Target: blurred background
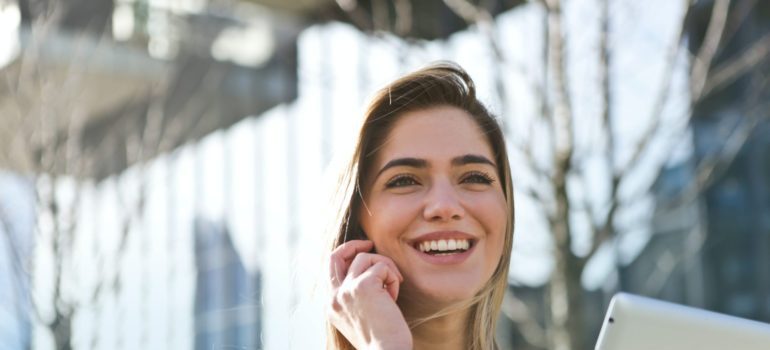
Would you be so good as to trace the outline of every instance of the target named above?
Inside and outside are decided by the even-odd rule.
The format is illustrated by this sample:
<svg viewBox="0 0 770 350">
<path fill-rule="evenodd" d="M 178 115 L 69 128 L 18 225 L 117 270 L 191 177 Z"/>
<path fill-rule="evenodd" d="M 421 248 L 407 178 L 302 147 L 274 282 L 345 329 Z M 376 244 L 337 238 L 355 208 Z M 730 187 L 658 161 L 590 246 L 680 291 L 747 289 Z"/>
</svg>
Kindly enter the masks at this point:
<svg viewBox="0 0 770 350">
<path fill-rule="evenodd" d="M 770 323 L 770 2 L 758 0 L 419 0 L 0 0 L 0 349 L 319 349 L 324 343 L 323 295 L 317 278 L 324 275 L 325 231 L 331 220 L 336 177 L 351 148 L 368 98 L 391 79 L 436 60 L 452 60 L 463 66 L 476 81 L 480 97 L 498 117 L 506 132 L 515 185 L 516 215 L 514 253 L 497 337 L 503 349 L 592 349 L 609 300 L 616 291 L 626 291 Z"/>
</svg>

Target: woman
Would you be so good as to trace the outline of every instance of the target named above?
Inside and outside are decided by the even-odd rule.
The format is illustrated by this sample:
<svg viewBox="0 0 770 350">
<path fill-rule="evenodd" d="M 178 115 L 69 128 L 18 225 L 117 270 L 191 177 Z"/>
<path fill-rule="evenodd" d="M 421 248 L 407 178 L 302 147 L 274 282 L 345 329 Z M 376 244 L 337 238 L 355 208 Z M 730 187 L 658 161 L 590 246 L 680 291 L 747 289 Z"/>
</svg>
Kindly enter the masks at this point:
<svg viewBox="0 0 770 350">
<path fill-rule="evenodd" d="M 513 198 L 509 164 L 501 127 L 476 97 L 473 81 L 463 69 L 453 63 L 438 63 L 404 76 L 381 90 L 369 105 L 344 185 L 354 189 L 345 203 L 330 257 L 331 302 L 328 311 L 330 349 L 493 349 L 496 322 L 506 286 L 513 233 Z"/>
</svg>

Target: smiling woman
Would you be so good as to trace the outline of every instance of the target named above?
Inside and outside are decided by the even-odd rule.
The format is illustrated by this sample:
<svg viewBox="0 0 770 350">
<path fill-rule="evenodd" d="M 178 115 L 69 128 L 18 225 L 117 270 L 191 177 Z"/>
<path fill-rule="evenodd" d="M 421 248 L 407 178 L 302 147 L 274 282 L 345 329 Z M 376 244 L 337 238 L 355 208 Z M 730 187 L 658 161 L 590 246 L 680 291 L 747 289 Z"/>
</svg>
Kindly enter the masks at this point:
<svg viewBox="0 0 770 350">
<path fill-rule="evenodd" d="M 472 79 L 458 66 L 451 63 L 438 63 L 404 76 L 381 90 L 370 104 L 346 178 L 354 190 L 344 205 L 330 256 L 330 279 L 332 295 L 328 311 L 329 329 L 328 349 L 495 349 L 495 326 L 506 286 L 513 233 L 513 202 L 511 177 L 503 135 L 498 123 L 476 97 Z"/>
</svg>

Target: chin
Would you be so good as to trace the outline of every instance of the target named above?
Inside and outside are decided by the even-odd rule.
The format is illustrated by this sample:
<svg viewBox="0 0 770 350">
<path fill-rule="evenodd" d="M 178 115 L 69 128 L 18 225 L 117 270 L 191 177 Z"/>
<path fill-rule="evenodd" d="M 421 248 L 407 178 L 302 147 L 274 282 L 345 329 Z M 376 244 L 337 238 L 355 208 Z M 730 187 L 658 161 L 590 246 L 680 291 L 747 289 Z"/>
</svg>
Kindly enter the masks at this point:
<svg viewBox="0 0 770 350">
<path fill-rule="evenodd" d="M 444 277 L 435 276 L 435 278 L 424 279 L 418 283 L 414 283 L 415 294 L 419 295 L 427 303 L 435 302 L 441 306 L 444 304 L 460 302 L 472 299 L 475 295 L 483 286 L 483 281 L 469 281 L 465 278 L 448 276 Z"/>
</svg>

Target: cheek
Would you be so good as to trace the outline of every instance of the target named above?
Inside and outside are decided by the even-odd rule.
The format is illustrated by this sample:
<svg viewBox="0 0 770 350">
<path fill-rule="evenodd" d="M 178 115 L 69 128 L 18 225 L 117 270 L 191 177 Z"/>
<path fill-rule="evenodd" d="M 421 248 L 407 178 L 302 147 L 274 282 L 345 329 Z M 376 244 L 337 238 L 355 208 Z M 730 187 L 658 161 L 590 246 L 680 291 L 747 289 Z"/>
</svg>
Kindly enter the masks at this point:
<svg viewBox="0 0 770 350">
<path fill-rule="evenodd" d="M 507 219 L 507 207 L 504 196 L 490 193 L 487 197 L 487 195 L 478 197 L 471 207 L 474 208 L 474 216 L 482 227 L 486 235 L 485 239 L 486 243 L 486 260 L 489 266 L 494 269 L 502 256 L 503 252 L 505 238 Z"/>
<path fill-rule="evenodd" d="M 507 206 L 503 195 L 496 193 L 485 193 L 482 195 L 476 196 L 470 204 L 468 208 L 473 208 L 474 215 L 479 222 L 484 228 L 487 234 L 494 237 L 488 237 L 494 239 L 499 238 L 502 242 L 507 222 Z"/>
<path fill-rule="evenodd" d="M 362 226 L 369 239 L 382 249 L 390 246 L 398 242 L 398 238 L 403 235 L 419 213 L 419 209 L 417 205 L 418 201 L 408 198 L 410 196 L 396 196 L 386 198 L 382 197 L 376 198 L 369 203 L 367 208 L 361 209 L 361 220 Z"/>
</svg>

